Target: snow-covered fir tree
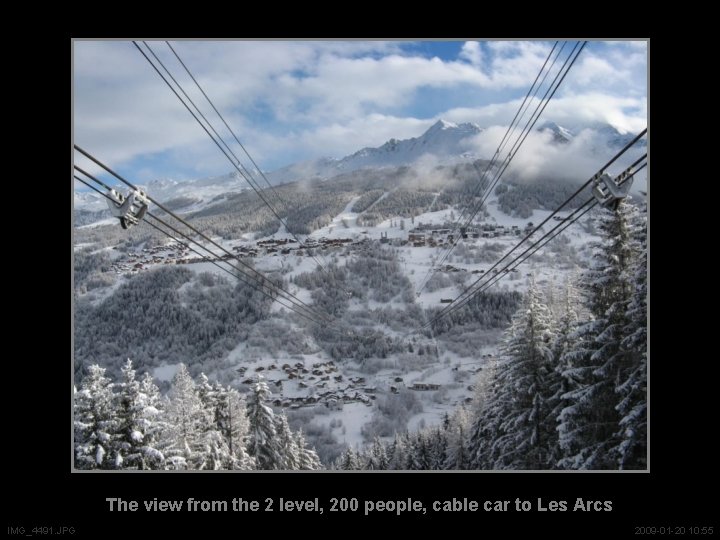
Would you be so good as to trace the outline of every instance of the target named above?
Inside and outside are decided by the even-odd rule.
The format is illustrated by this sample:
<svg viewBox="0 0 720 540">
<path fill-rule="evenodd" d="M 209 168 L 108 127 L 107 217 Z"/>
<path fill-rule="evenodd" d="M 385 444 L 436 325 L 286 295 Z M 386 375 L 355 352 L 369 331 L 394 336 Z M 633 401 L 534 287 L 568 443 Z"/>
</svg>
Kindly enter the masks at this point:
<svg viewBox="0 0 720 540">
<path fill-rule="evenodd" d="M 494 393 L 494 388 L 497 384 L 496 375 L 499 361 L 498 357 L 493 357 L 479 373 L 476 379 L 474 399 L 471 404 L 471 423 L 468 444 L 468 451 L 470 463 L 470 469 L 484 469 L 493 468 L 490 464 L 490 451 L 495 435 L 499 432 L 498 419 L 495 415 L 496 409 L 490 407 Z"/>
<path fill-rule="evenodd" d="M 630 362 L 628 353 L 622 350 L 621 343 L 628 324 L 627 305 L 631 298 L 633 285 L 632 270 L 635 266 L 636 251 L 631 233 L 630 224 L 636 209 L 622 200 L 615 210 L 603 209 L 599 225 L 602 241 L 596 248 L 593 267 L 584 276 L 582 284 L 593 319 L 581 326 L 576 334 L 577 346 L 566 354 L 569 367 L 567 376 L 576 381 L 577 388 L 562 396 L 569 403 L 560 413 L 559 442 L 564 454 L 559 466 L 574 469 L 613 469 L 618 467 L 610 449 L 617 445 L 618 425 L 620 418 L 617 408 L 619 397 L 615 389 L 621 384 L 620 378 Z"/>
<path fill-rule="evenodd" d="M 113 453 L 118 425 L 114 396 L 110 379 L 105 376 L 105 369 L 97 365 L 91 365 L 80 389 L 74 396 L 75 467 L 79 469 L 111 469 L 120 467 L 122 463 L 121 458 L 118 465 L 117 458 Z"/>
<path fill-rule="evenodd" d="M 338 459 L 338 463 L 337 468 L 341 470 L 358 470 L 361 468 L 359 464 L 358 459 L 356 454 L 351 447 L 348 447 L 346 451 L 342 453 Z"/>
<path fill-rule="evenodd" d="M 234 469 L 235 459 L 230 450 L 228 442 L 221 429 L 218 416 L 218 404 L 219 398 L 217 388 L 212 385 L 205 374 L 201 372 L 195 390 L 202 406 L 204 421 L 199 435 L 194 444 L 195 454 L 193 458 L 193 469 L 206 470 Z"/>
<path fill-rule="evenodd" d="M 622 332 L 623 337 L 620 344 L 624 359 L 616 387 L 619 400 L 616 408 L 620 418 L 618 432 L 613 436 L 617 444 L 611 451 L 620 469 L 647 469 L 647 294 L 647 231 L 646 210 L 633 221 L 633 231 L 639 245 L 640 255 L 634 269 L 632 295 L 626 309 L 625 315 L 627 323 Z"/>
<path fill-rule="evenodd" d="M 169 468 L 176 469 L 197 468 L 204 460 L 205 449 L 203 443 L 203 435 L 206 427 L 210 421 L 209 415 L 197 393 L 195 384 L 185 365 L 182 363 L 172 382 L 167 409 L 168 429 L 166 436 L 170 441 L 169 449 L 165 450 Z"/>
<path fill-rule="evenodd" d="M 150 374 L 146 372 L 140 381 L 140 392 L 143 402 L 143 408 L 140 420 L 143 435 L 143 439 L 141 468 L 160 469 L 164 468 L 165 461 L 164 452 L 167 442 L 163 437 L 168 427 L 165 408 L 166 402 L 162 398 L 159 390 Z"/>
<path fill-rule="evenodd" d="M 406 432 L 403 434 L 396 434 L 393 442 L 388 453 L 388 469 L 393 470 L 403 470 L 406 466 L 408 462 L 409 442 L 408 433 Z"/>
<path fill-rule="evenodd" d="M 308 446 L 303 433 L 302 430 L 298 430 L 295 435 L 295 443 L 299 453 L 298 456 L 298 469 L 303 470 L 316 470 L 323 469 L 322 463 L 315 450 Z"/>
<path fill-rule="evenodd" d="M 411 452 L 409 453 L 410 461 L 408 468 L 412 470 L 432 470 L 434 463 L 434 457 L 431 443 L 428 439 L 428 433 L 424 430 L 417 433 L 415 437 L 413 437 L 411 447 Z"/>
<path fill-rule="evenodd" d="M 288 423 L 287 417 L 283 414 L 275 415 L 277 445 L 280 457 L 279 461 L 276 468 L 287 470 L 295 470 L 299 468 L 300 452 Z"/>
<path fill-rule="evenodd" d="M 232 462 L 230 469 L 247 470 L 255 468 L 254 459 L 246 452 L 245 443 L 249 426 L 245 402 L 236 389 L 226 388 L 216 382 L 214 390 L 216 397 L 216 420 L 218 429 L 225 439 Z"/>
<path fill-rule="evenodd" d="M 283 460 L 277 432 L 277 425 L 274 413 L 270 407 L 265 404 L 271 394 L 267 384 L 261 376 L 254 386 L 247 405 L 247 412 L 249 423 L 249 436 L 247 449 L 249 454 L 255 459 L 258 469 L 281 469 L 283 465 Z"/>
<path fill-rule="evenodd" d="M 555 437 L 555 421 L 550 415 L 549 400 L 549 379 L 553 371 L 551 320 L 549 313 L 532 279 L 524 305 L 514 317 L 502 348 L 488 405 L 482 415 L 477 421 L 490 427 L 492 442 L 480 459 L 488 468 L 505 469 L 546 469 Z"/>
<path fill-rule="evenodd" d="M 213 387 L 205 373 L 201 372 L 195 385 L 195 389 L 204 409 L 209 412 L 214 422 L 217 422 L 216 414 L 218 398 L 216 388 Z"/>
<path fill-rule="evenodd" d="M 459 407 L 452 416 L 448 418 L 446 432 L 447 434 L 446 439 L 447 443 L 446 458 L 443 468 L 451 470 L 465 470 L 470 468 L 470 462 L 468 449 L 469 445 L 468 437 L 469 433 L 469 416 L 467 410 L 463 407 Z"/>
<path fill-rule="evenodd" d="M 574 351 L 578 344 L 576 335 L 578 324 L 580 300 L 578 293 L 572 282 L 569 278 L 565 285 L 564 298 L 561 308 L 558 308 L 559 318 L 555 325 L 556 333 L 552 349 L 555 362 L 554 372 L 550 382 L 549 400 L 550 416 L 556 424 L 556 432 L 561 412 L 571 404 L 566 396 L 579 388 L 580 382 L 575 376 L 572 360 Z M 559 462 L 563 458 L 563 454 L 558 435 L 551 449 L 548 464 L 548 468 L 559 468 Z"/>
<path fill-rule="evenodd" d="M 363 468 L 369 470 L 386 470 L 388 467 L 388 461 L 384 446 L 378 437 L 375 437 L 367 455 L 366 461 Z"/>
<path fill-rule="evenodd" d="M 119 467 L 126 469 L 161 469 L 164 465 L 164 455 L 158 447 L 160 442 L 159 433 L 161 427 L 160 412 L 158 408 L 159 400 L 159 391 L 150 378 L 145 378 L 142 382 L 138 382 L 130 358 L 121 370 L 121 381 L 117 384 L 116 405 L 118 423 L 117 428 L 117 435 L 115 439 L 116 459 L 119 463 Z"/>
<path fill-rule="evenodd" d="M 441 470 L 445 469 L 447 461 L 447 449 L 448 443 L 446 430 L 439 427 L 427 429 L 428 433 L 428 441 L 431 457 L 431 470 Z"/>
</svg>

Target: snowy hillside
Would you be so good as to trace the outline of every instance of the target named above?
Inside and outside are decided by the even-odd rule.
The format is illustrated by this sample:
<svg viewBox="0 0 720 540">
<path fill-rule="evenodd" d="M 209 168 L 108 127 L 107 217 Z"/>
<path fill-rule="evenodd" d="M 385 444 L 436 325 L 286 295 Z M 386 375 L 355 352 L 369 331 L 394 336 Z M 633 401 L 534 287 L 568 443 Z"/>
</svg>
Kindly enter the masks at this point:
<svg viewBox="0 0 720 540">
<path fill-rule="evenodd" d="M 245 179 L 235 172 L 220 176 L 191 180 L 182 181 L 170 179 L 159 179 L 139 184 L 140 188 L 144 190 L 157 200 L 163 203 L 167 203 L 172 209 L 185 211 L 198 210 L 208 205 L 215 203 L 233 193 L 237 193 L 250 188 Z M 88 191 L 80 192 L 76 191 L 74 195 L 74 209 L 90 212 L 96 212 L 108 209 L 106 199 L 97 193 Z M 119 189 L 125 193 L 128 189 L 123 186 Z"/>
</svg>

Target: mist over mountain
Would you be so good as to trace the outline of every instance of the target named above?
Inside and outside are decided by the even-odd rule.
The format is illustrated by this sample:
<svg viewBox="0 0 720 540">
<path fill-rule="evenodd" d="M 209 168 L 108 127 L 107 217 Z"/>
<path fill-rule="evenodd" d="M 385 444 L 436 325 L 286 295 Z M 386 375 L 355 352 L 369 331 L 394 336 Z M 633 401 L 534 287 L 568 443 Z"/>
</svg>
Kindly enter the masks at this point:
<svg viewBox="0 0 720 540">
<path fill-rule="evenodd" d="M 420 136 L 401 140 L 392 138 L 378 147 L 366 147 L 342 158 L 326 157 L 299 162 L 264 174 L 271 184 L 278 185 L 299 181 L 328 180 L 337 177 L 347 181 L 346 174 L 364 170 L 389 170 L 407 166 L 416 169 L 420 173 L 396 176 L 400 185 L 409 180 L 413 189 L 430 181 L 435 189 L 445 181 L 436 174 L 439 167 L 490 159 L 507 133 L 507 126 L 481 127 L 477 124 L 468 122 L 456 124 L 440 119 Z M 549 120 L 538 124 L 525 140 L 505 175 L 505 180 L 515 183 L 531 182 L 536 179 L 578 182 L 601 166 L 611 153 L 623 148 L 635 135 L 631 133 L 622 133 L 610 124 L 581 125 L 568 127 Z M 172 210 L 187 213 L 202 211 L 208 207 L 226 204 L 239 193 L 251 188 L 245 179 L 236 171 L 225 175 L 191 180 L 155 179 L 140 186 Z M 76 193 L 74 200 L 76 226 L 86 225 L 108 218 L 106 203 L 100 195 L 93 193 Z M 511 150 L 520 131 L 516 130 L 508 137 L 501 153 L 499 163 Z M 257 171 L 252 171 L 261 188 L 267 187 L 265 180 Z M 638 156 L 647 143 L 643 142 L 631 153 Z M 635 189 L 644 189 L 644 182 L 637 182 Z"/>
</svg>

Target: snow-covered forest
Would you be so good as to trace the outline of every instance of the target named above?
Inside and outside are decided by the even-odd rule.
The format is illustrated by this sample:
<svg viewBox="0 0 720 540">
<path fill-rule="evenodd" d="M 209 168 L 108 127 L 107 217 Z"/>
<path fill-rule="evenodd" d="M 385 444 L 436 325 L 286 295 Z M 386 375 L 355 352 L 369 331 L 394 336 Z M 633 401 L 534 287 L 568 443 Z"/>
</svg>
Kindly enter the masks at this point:
<svg viewBox="0 0 720 540">
<path fill-rule="evenodd" d="M 212 384 L 203 373 L 194 381 L 183 364 L 174 378 L 169 392 L 163 397 L 149 374 L 139 380 L 129 359 L 122 368 L 120 379 L 114 382 L 106 376 L 104 368 L 94 364 L 74 395 L 75 413 L 75 467 L 79 469 L 194 470 L 319 469 L 321 464 L 314 450 L 308 447 L 301 431 L 292 431 L 284 414 L 277 414 L 265 403 L 270 393 L 265 380 L 259 379 L 246 400 L 237 391 L 217 383 Z"/>
<path fill-rule="evenodd" d="M 144 371 L 165 361 L 186 362 L 194 373 L 198 374 L 200 362 L 207 362 L 206 368 L 236 346 L 238 340 L 247 339 L 254 324 L 269 316 L 269 299 L 253 288 L 240 282 L 232 283 L 208 273 L 195 277 L 194 273 L 182 267 L 172 267 L 136 276 L 131 283 L 124 283 L 114 293 L 99 303 L 76 302 L 75 375 L 81 380 L 89 364 L 98 363 L 108 368 L 113 376 L 117 376 L 123 363 L 123 352 L 131 350 L 135 365 Z"/>
<path fill-rule="evenodd" d="M 525 218 L 531 217 L 534 208 L 541 208 L 551 210 L 556 208 L 573 194 L 577 186 L 565 181 L 548 178 L 543 179 L 539 178 L 530 183 L 517 180 L 513 181 L 509 179 L 506 183 L 500 184 L 495 190 L 500 208 L 507 214 Z M 567 208 L 575 208 L 590 195 L 590 189 L 585 189 L 582 196 L 575 199 L 568 204 Z"/>
</svg>

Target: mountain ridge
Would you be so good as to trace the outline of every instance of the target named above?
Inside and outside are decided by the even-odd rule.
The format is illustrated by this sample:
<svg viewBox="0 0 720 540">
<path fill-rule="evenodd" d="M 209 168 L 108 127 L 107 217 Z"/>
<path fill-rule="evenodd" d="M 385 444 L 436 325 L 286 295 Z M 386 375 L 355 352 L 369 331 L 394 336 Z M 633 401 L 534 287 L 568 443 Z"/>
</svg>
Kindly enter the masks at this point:
<svg viewBox="0 0 720 540">
<path fill-rule="evenodd" d="M 419 136 L 400 140 L 393 137 L 378 147 L 365 147 L 341 158 L 325 157 L 298 162 L 265 174 L 271 184 L 277 185 L 296 181 L 313 179 L 326 180 L 338 175 L 364 169 L 394 168 L 413 165 L 427 157 L 430 165 L 451 165 L 489 157 L 479 155 L 472 151 L 472 139 L 486 130 L 473 122 L 453 123 L 440 118 Z M 223 175 L 183 181 L 168 178 L 154 179 L 142 184 L 141 188 L 145 189 L 156 199 L 163 202 L 174 201 L 174 209 L 186 212 L 196 210 L 249 188 L 244 178 L 236 171 Z M 568 145 L 583 129 L 592 129 L 600 138 L 594 151 L 599 151 L 604 146 L 619 150 L 633 139 L 634 134 L 621 132 L 609 123 L 598 123 L 577 128 L 568 128 L 548 119 L 535 128 L 535 132 L 549 132 L 552 136 L 551 144 Z M 75 192 L 74 203 L 75 210 L 98 212 L 108 207 L 98 194 Z M 262 187 L 264 183 L 259 175 L 255 175 Z"/>
</svg>

